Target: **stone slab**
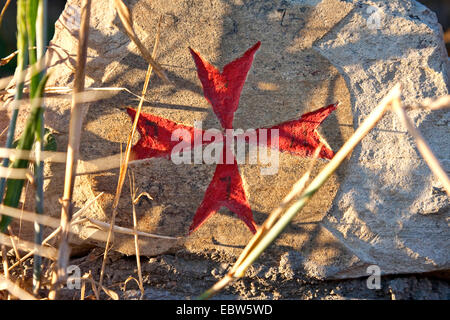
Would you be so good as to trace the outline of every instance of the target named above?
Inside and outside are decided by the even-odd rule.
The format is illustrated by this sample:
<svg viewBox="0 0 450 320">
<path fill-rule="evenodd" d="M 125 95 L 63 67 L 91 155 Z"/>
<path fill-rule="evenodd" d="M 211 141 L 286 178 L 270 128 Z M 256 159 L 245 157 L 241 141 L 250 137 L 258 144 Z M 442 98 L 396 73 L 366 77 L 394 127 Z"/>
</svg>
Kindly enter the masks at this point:
<svg viewBox="0 0 450 320">
<path fill-rule="evenodd" d="M 322 124 L 320 133 L 335 152 L 395 83 L 401 82 L 405 103 L 417 103 L 426 98 L 448 94 L 447 58 L 440 29 L 435 14 L 416 1 L 240 1 L 155 1 L 127 1 L 132 11 L 139 36 L 147 47 L 152 48 L 159 16 L 163 16 L 158 60 L 167 71 L 175 86 L 167 86 L 153 76 L 143 111 L 191 126 L 197 120 L 202 120 L 205 129 L 221 127 L 205 98 L 188 48 L 192 47 L 215 66 L 222 68 L 258 41 L 262 42 L 244 87 L 234 123 L 235 128 L 247 129 L 273 125 L 340 100 L 339 109 Z M 293 272 L 321 278 L 348 278 L 365 276 L 369 265 L 378 265 L 383 274 L 412 273 L 449 269 L 449 200 L 418 153 L 411 137 L 392 114 L 388 114 L 354 151 L 351 157 L 268 250 L 273 257 L 288 260 Z M 141 254 L 155 255 L 184 248 L 192 252 L 217 252 L 222 255 L 237 256 L 252 235 L 246 227 L 231 211 L 221 209 L 190 236 L 186 236 L 191 221 L 214 172 L 214 165 L 176 165 L 166 159 L 153 159 L 145 164 L 132 167 L 139 190 L 148 192 L 154 200 L 141 200 L 137 206 L 138 228 L 143 231 L 183 237 L 181 241 L 140 238 Z M 94 1 L 86 85 L 126 87 L 137 94 L 141 91 L 147 65 L 123 32 L 111 1 Z M 126 106 L 137 107 L 136 98 L 124 93 L 113 98 L 92 103 L 86 113 L 81 152 L 84 160 L 118 154 L 126 142 L 131 123 L 125 111 Z M 245 164 L 239 167 L 256 223 L 261 224 L 305 170 L 310 161 L 280 152 L 280 167 L 277 176 L 261 176 L 259 166 Z M 118 177 L 115 170 L 105 173 L 78 177 L 76 203 L 78 208 L 101 191 L 106 193 L 86 214 L 101 220 L 108 220 Z M 409 113 L 448 172 L 450 164 L 447 137 L 449 133 L 449 113 L 413 110 Z M 52 44 L 70 53 L 71 59 L 49 56 L 53 64 L 50 85 L 71 85 L 76 44 L 76 27 L 64 26 L 59 20 Z M 57 138 L 62 150 L 66 142 L 70 103 L 48 98 L 47 123 L 58 132 Z M 57 198 L 61 193 L 63 165 L 50 165 L 47 208 L 50 213 L 59 213 Z M 118 225 L 130 227 L 132 222 L 129 187 L 126 183 L 119 206 Z M 126 254 L 134 254 L 133 237 L 115 236 L 114 249 Z M 82 238 L 88 236 L 92 229 L 85 227 L 80 233 Z M 321 160 L 313 175 L 325 165 L 326 160 Z M 73 0 L 67 3 L 75 8 L 79 1 Z"/>
</svg>

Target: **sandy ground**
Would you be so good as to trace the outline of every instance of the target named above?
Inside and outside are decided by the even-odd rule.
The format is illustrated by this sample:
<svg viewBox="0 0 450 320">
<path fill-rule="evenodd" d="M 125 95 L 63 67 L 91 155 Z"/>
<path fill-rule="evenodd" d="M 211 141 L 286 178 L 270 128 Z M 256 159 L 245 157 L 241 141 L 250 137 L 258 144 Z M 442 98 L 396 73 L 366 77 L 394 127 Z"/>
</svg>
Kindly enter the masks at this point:
<svg viewBox="0 0 450 320">
<path fill-rule="evenodd" d="M 260 261 L 250 268 L 246 277 L 238 281 L 215 297 L 215 299 L 311 299 L 337 300 L 342 299 L 450 299 L 450 282 L 432 275 L 413 275 L 391 276 L 382 277 L 380 290 L 371 290 L 367 288 L 367 278 L 335 281 L 324 281 L 309 279 L 304 276 L 292 274 L 283 264 L 274 265 L 268 256 L 263 256 Z M 219 254 L 201 255 L 193 255 L 185 251 L 179 251 L 171 255 L 164 255 L 153 258 L 142 258 L 143 277 L 145 284 L 145 299 L 193 299 L 211 286 L 222 277 L 231 266 L 233 262 Z M 135 256 L 126 257 L 114 253 L 106 269 L 107 283 L 118 293 L 122 299 L 139 299 L 140 293 L 135 281 L 128 281 L 126 291 L 119 287 L 130 275 L 138 279 Z M 99 273 L 101 266 L 102 256 L 90 261 L 96 255 L 95 251 L 91 255 L 72 260 L 72 264 L 79 265 L 82 272 L 91 270 L 94 275 Z M 80 293 L 66 290 L 67 298 L 78 299 Z M 97 254 L 103 254 L 102 250 L 96 249 Z"/>
<path fill-rule="evenodd" d="M 264 254 L 248 271 L 245 277 L 219 293 L 214 299 L 234 300 L 239 299 L 257 300 L 262 299 L 275 300 L 279 299 L 310 300 L 346 300 L 360 299 L 383 300 L 450 300 L 450 284 L 448 276 L 442 273 L 409 275 L 381 276 L 381 289 L 367 289 L 367 278 L 340 280 L 322 280 L 312 279 L 300 274 L 295 275 L 282 263 L 277 264 Z M 231 266 L 233 261 L 222 256 L 217 252 L 203 255 L 190 253 L 181 250 L 174 253 L 151 258 L 141 257 L 145 290 L 144 299 L 161 299 L 168 300 L 193 299 L 220 279 Z M 114 290 L 121 299 L 140 299 L 140 292 L 136 282 L 132 280 L 123 285 L 129 277 L 138 278 L 135 256 L 124 256 L 114 252 L 108 255 L 104 284 L 110 289 Z M 98 282 L 102 261 L 103 249 L 95 248 L 86 255 L 71 260 L 71 264 L 80 267 L 81 275 L 90 272 Z M 61 299 L 76 300 L 80 299 L 80 290 L 65 287 L 61 292 Z M 32 260 L 28 260 L 23 269 L 17 269 L 13 275 L 18 276 L 25 271 L 26 278 L 31 278 Z M 86 296 L 94 297 L 90 285 L 86 286 Z M 106 294 L 102 293 L 101 299 L 110 299 Z M 45 296 L 47 292 L 43 289 L 40 295 Z"/>
</svg>

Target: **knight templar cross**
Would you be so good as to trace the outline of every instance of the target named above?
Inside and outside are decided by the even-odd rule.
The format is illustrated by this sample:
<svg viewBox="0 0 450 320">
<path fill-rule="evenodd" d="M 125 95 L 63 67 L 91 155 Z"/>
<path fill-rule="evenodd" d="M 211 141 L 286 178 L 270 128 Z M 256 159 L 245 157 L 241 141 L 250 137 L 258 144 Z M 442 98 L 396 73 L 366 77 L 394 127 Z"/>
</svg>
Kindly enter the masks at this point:
<svg viewBox="0 0 450 320">
<path fill-rule="evenodd" d="M 238 108 L 240 96 L 255 54 L 262 43 L 258 42 L 239 58 L 226 65 L 221 72 L 205 60 L 195 51 L 190 49 L 191 53 L 196 65 L 198 76 L 201 82 L 205 98 L 212 106 L 214 112 L 224 129 L 233 129 L 234 114 Z M 226 207 L 237 215 L 254 234 L 257 227 L 254 221 L 252 212 L 243 187 L 243 182 L 239 172 L 236 159 L 232 161 L 222 161 L 216 167 L 214 175 L 206 191 L 202 202 L 196 212 L 189 230 L 189 234 L 200 227 L 208 218 L 222 207 Z M 288 152 L 301 157 L 310 157 L 322 141 L 316 129 L 332 111 L 336 109 L 337 104 L 333 104 L 305 114 L 298 119 L 285 122 L 266 129 L 278 129 L 279 151 Z M 159 157 L 171 158 L 172 150 L 178 142 L 171 139 L 173 132 L 178 129 L 183 129 L 191 135 L 192 149 L 194 145 L 194 136 L 196 128 L 176 123 L 170 120 L 146 113 L 141 113 L 138 122 L 138 130 L 140 134 L 140 139 L 132 149 L 136 159 Z M 330 159 L 335 155 L 330 148 L 323 146 L 318 157 Z M 232 155 L 228 146 L 224 144 L 221 157 Z M 127 111 L 133 120 L 136 114 L 135 110 L 128 107 Z M 270 135 L 266 143 L 270 145 Z"/>
</svg>

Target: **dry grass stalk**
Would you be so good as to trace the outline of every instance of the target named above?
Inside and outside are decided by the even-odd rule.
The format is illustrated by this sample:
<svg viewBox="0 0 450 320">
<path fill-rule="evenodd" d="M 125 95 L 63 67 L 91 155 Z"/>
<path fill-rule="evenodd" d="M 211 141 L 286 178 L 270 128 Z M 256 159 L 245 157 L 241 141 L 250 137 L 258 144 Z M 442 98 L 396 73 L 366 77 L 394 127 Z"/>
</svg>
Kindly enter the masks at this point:
<svg viewBox="0 0 450 320">
<path fill-rule="evenodd" d="M 9 280 L 9 272 L 7 256 L 6 247 L 5 245 L 1 245 L 1 252 L 3 268 L 4 278 L 7 280 Z M 8 292 L 7 300 L 10 300 L 11 298 L 10 294 Z M 0 286 L 0 290 L 2 290 L 1 288 Z"/>
<path fill-rule="evenodd" d="M 0 66 L 3 66 L 9 63 L 14 57 L 18 55 L 19 51 L 18 49 L 7 56 L 3 58 L 0 58 Z M 35 63 L 35 64 L 30 65 L 26 70 L 27 72 L 33 68 L 31 67 L 35 67 L 39 65 Z M 32 46 L 28 48 L 31 49 L 37 49 L 37 47 L 36 46 Z M 0 86 L 0 88 L 5 88 L 1 86 Z"/>
<path fill-rule="evenodd" d="M 60 232 L 61 228 L 59 220 L 50 216 L 42 215 L 27 211 L 11 207 L 8 207 L 0 204 L 0 213 L 9 216 L 19 219 L 22 221 L 35 222 L 49 227 L 56 228 L 47 238 L 43 240 L 42 245 L 46 244 Z M 74 214 L 71 222 L 71 226 L 89 221 L 91 223 L 105 230 L 110 229 L 110 224 L 99 221 L 94 219 L 88 218 L 76 220 L 87 208 L 104 193 L 100 193 L 96 198 L 92 199 L 81 209 Z M 136 234 L 140 236 L 154 238 L 160 238 L 170 240 L 177 240 L 177 238 L 148 233 L 131 229 L 118 226 L 113 226 L 113 230 L 118 233 L 132 235 Z M 108 233 L 103 231 L 100 231 L 91 235 L 92 240 L 106 241 Z M 10 270 L 27 259 L 29 257 L 35 252 L 31 251 L 8 269 Z M 70 232 L 75 234 L 79 233 L 71 227 Z M 12 245 L 8 244 L 6 245 L 10 246 Z M 13 238 L 11 238 L 12 242 Z"/>
<path fill-rule="evenodd" d="M 402 105 L 400 98 L 398 98 L 393 101 L 392 105 L 392 109 L 396 114 L 399 118 L 402 124 L 406 127 L 409 132 L 414 138 L 418 149 L 422 155 L 424 159 L 434 174 L 439 180 L 442 184 L 449 197 L 450 195 L 450 180 L 446 173 L 443 169 L 440 163 L 431 150 L 431 149 L 419 131 L 414 125 L 411 120 L 407 115 Z"/>
<path fill-rule="evenodd" d="M 0 214 L 9 216 L 18 219 L 25 221 L 32 222 L 36 222 L 40 224 L 54 228 L 58 228 L 60 225 L 60 220 L 47 215 L 37 214 L 33 212 L 27 211 L 12 207 L 10 207 L 0 204 Z"/>
<path fill-rule="evenodd" d="M 11 1 L 12 0 L 7 0 L 4 5 L 2 10 L 0 14 L 0 26 L 1 26 L 3 18 L 4 15 Z"/>
<path fill-rule="evenodd" d="M 450 95 L 446 95 L 435 100 L 428 104 L 427 107 L 432 110 L 437 110 L 446 108 L 450 108 Z"/>
<path fill-rule="evenodd" d="M 142 97 L 125 87 L 90 87 L 85 89 L 85 91 L 77 94 L 77 99 L 79 99 L 80 103 L 95 101 L 110 98 L 119 93 L 124 91 L 130 94 L 136 98 L 140 99 Z M 72 89 L 67 87 L 48 87 L 46 93 L 51 96 L 53 94 L 57 98 L 67 99 L 67 98 L 71 97 Z M 151 101 L 145 100 L 147 102 Z"/>
<path fill-rule="evenodd" d="M 154 58 L 154 54 L 151 54 L 138 38 L 135 32 L 133 25 L 132 16 L 127 6 L 120 0 L 114 0 L 115 7 L 118 13 L 120 19 L 123 25 L 128 36 L 135 44 L 146 61 L 151 65 L 155 72 L 161 79 L 167 83 L 171 83 L 167 76 L 160 65 L 156 62 Z"/>
<path fill-rule="evenodd" d="M 36 250 L 34 252 L 39 254 L 40 255 L 52 260 L 56 260 L 57 256 L 57 251 L 53 248 L 46 247 L 39 245 L 40 246 L 35 245 L 35 243 L 27 241 L 26 241 L 16 238 L 15 241 L 16 245 L 19 250 L 30 252 L 34 250 Z M 6 235 L 7 234 L 0 233 L 0 244 L 10 247 L 12 246 L 10 236 Z"/>
<path fill-rule="evenodd" d="M 29 252 L 21 258 L 18 259 L 14 264 L 9 267 L 9 271 L 13 269 L 22 263 L 34 254 L 37 252 L 34 250 Z M 60 228 L 59 226 L 58 229 L 55 230 L 48 236 L 42 241 L 42 245 L 44 246 L 52 239 L 57 235 L 59 234 Z"/>
<path fill-rule="evenodd" d="M 12 230 L 11 226 L 8 226 L 8 231 L 10 236 L 12 247 L 16 257 L 16 260 L 20 260 L 21 259 L 19 251 L 17 250 L 17 246 L 15 244 L 14 238 L 14 234 Z"/>
<path fill-rule="evenodd" d="M 11 281 L 11 280 L 7 279 L 1 275 L 0 276 L 0 290 L 6 290 L 12 295 L 17 298 L 21 300 L 36 300 L 36 298 L 21 288 L 16 284 Z"/>
<path fill-rule="evenodd" d="M 112 97 L 123 91 L 128 93 L 135 97 L 135 98 L 140 99 L 141 97 L 125 87 L 90 87 L 85 89 L 85 91 L 80 93 L 75 94 L 76 98 L 78 99 L 79 103 L 83 103 L 101 100 L 102 99 L 107 99 Z M 68 87 L 46 87 L 44 91 L 46 96 L 58 99 L 73 99 L 73 89 Z M 11 108 L 9 103 L 11 98 L 15 91 L 15 88 L 8 88 L 10 89 L 0 90 L 0 96 L 6 96 L 5 101 L 5 107 L 8 106 L 10 110 L 17 109 L 21 107 L 22 103 L 26 103 L 28 100 L 29 88 L 24 88 L 23 99 L 16 100 L 14 105 Z M 143 99 L 147 102 L 151 102 L 150 101 Z"/>
<path fill-rule="evenodd" d="M 49 295 L 49 299 L 55 299 L 59 280 L 65 277 L 65 275 L 70 253 L 70 248 L 68 244 L 68 239 L 70 228 L 70 223 L 72 216 L 72 197 L 78 157 L 79 157 L 79 149 L 83 117 L 83 105 L 78 102 L 76 94 L 84 91 L 85 83 L 85 71 L 87 56 L 87 52 L 89 33 L 89 24 L 91 8 L 91 0 L 84 0 L 81 9 L 81 23 L 77 53 L 77 66 L 74 78 L 74 86 L 69 129 L 69 139 L 67 153 L 66 169 L 64 187 L 64 192 L 62 200 L 60 244 L 57 271 L 53 273 L 52 284 L 52 289 Z"/>
<path fill-rule="evenodd" d="M 121 154 L 117 154 L 105 157 L 91 160 L 87 161 L 80 161 L 81 168 L 77 170 L 77 175 L 82 175 L 98 173 L 107 171 L 113 169 L 120 168 L 122 164 L 121 158 Z M 153 159 L 149 158 L 148 159 L 136 160 L 128 161 L 128 166 L 133 165 L 137 165 L 141 164 L 146 163 Z"/>
<path fill-rule="evenodd" d="M 18 259 L 14 264 L 9 267 L 9 270 L 11 270 L 18 266 L 28 259 L 30 257 L 36 253 L 36 252 L 33 248 L 33 250 L 29 252 L 21 258 Z M 47 238 L 43 240 L 42 245 L 43 246 L 45 246 L 48 242 L 49 240 L 53 238 L 58 234 L 60 230 L 55 230 L 53 233 L 50 234 Z M 13 243 L 13 238 L 11 235 L 11 240 Z M 58 231 L 58 232 L 55 232 L 56 231 Z"/>
<path fill-rule="evenodd" d="M 0 158 L 8 158 L 12 161 L 19 159 L 32 160 L 36 159 L 35 151 L 22 150 L 18 149 L 4 148 L 0 148 Z M 66 156 L 68 155 L 64 152 L 41 151 L 41 160 L 56 163 L 66 163 Z"/>
<path fill-rule="evenodd" d="M 104 157 L 87 161 L 79 160 L 77 167 L 77 175 L 83 175 L 106 171 L 121 167 L 120 154 L 115 155 Z M 0 158 L 8 158 L 14 160 L 20 159 L 31 160 L 35 160 L 35 152 L 33 151 L 5 148 L 0 148 Z M 45 151 L 41 153 L 41 157 L 44 161 L 56 163 L 66 163 L 67 154 L 64 152 Z M 136 161 L 129 161 L 129 164 L 139 164 L 144 161 L 138 160 Z M 21 172 L 19 171 L 13 170 L 10 172 Z M 9 172 L 8 170 L 3 172 Z M 24 178 L 25 176 L 20 177 Z"/>
<path fill-rule="evenodd" d="M 126 291 L 127 285 L 127 283 L 131 281 L 135 281 L 138 286 L 140 287 L 140 285 L 139 281 L 135 278 L 131 276 L 129 276 L 124 282 L 122 287 L 121 288 L 122 291 Z M 141 299 L 143 294 L 141 291 Z"/>
<path fill-rule="evenodd" d="M 84 300 L 85 296 L 86 284 L 84 280 L 81 285 L 80 294 L 80 300 Z"/>
<path fill-rule="evenodd" d="M 112 229 L 113 231 L 118 233 L 130 235 L 134 235 L 136 234 L 139 236 L 151 238 L 156 238 L 170 240 L 177 240 L 180 238 L 175 237 L 159 235 L 136 230 L 136 232 L 132 229 L 118 226 L 114 225 Z M 104 230 L 108 230 L 111 229 L 111 224 L 90 218 L 86 218 L 89 222 L 100 228 Z"/>
<path fill-rule="evenodd" d="M 16 168 L 10 168 L 0 167 L 0 178 L 15 179 L 28 179 L 28 176 L 32 176 L 31 172 L 28 168 L 24 169 Z"/>
<path fill-rule="evenodd" d="M 278 236 L 296 215 L 335 171 L 362 139 L 378 122 L 383 116 L 389 105 L 401 95 L 400 86 L 398 83 L 382 100 L 376 108 L 371 112 L 354 133 L 344 144 L 336 154 L 303 191 L 298 199 L 291 205 L 271 228 L 265 232 L 257 243 L 251 241 L 248 246 L 253 247 L 249 250 L 243 249 L 247 253 L 245 257 L 239 260 L 239 264 L 235 264 L 227 275 L 206 291 L 198 298 L 203 299 L 208 299 L 236 279 L 243 276 L 248 268 L 260 255 Z"/>
<path fill-rule="evenodd" d="M 286 207 L 290 202 L 304 190 L 306 184 L 309 180 L 312 170 L 317 160 L 319 154 L 323 146 L 322 142 L 316 149 L 313 155 L 312 160 L 307 170 L 303 175 L 293 186 L 290 191 L 285 197 L 277 208 L 273 210 L 260 228 L 258 228 L 257 232 L 251 239 L 244 249 L 239 257 L 230 273 L 234 273 L 236 267 L 237 268 L 258 243 L 279 218 Z"/>
<path fill-rule="evenodd" d="M 118 294 L 114 291 L 110 289 L 103 286 L 101 286 L 101 288 L 108 296 L 114 300 L 119 300 L 119 298 Z"/>
<path fill-rule="evenodd" d="M 429 98 L 425 99 L 420 105 L 411 106 L 414 108 L 422 108 L 432 110 L 438 110 L 443 109 L 450 108 L 450 95 L 445 95 L 447 96 L 443 96 L 436 99 Z"/>
<path fill-rule="evenodd" d="M 138 283 L 141 294 L 141 299 L 143 298 L 144 294 L 144 290 L 142 272 L 140 258 L 140 254 L 137 229 L 137 221 L 135 205 L 137 203 L 138 199 L 136 196 L 137 189 L 135 187 L 135 181 L 134 172 L 130 175 L 129 173 L 130 187 L 130 193 L 132 206 L 133 218 L 133 225 L 134 237 L 135 251 L 137 267 L 139 281 Z"/>
<path fill-rule="evenodd" d="M 247 258 L 237 269 L 234 276 L 242 277 L 248 267 L 252 262 L 261 253 L 257 253 L 260 249 L 264 250 L 265 246 L 272 242 L 298 212 L 309 200 L 313 195 L 326 181 L 360 142 L 378 122 L 383 116 L 390 105 L 396 98 L 400 97 L 401 91 L 400 84 L 396 84 L 382 100 L 376 108 L 371 112 L 354 133 L 344 144 L 340 149 L 328 163 L 311 182 L 302 193 L 299 199 L 291 206 L 287 210 L 279 221 L 266 233 L 265 237 L 248 256 Z"/>
<path fill-rule="evenodd" d="M 89 281 L 91 283 L 91 287 L 97 300 L 101 299 L 100 298 L 99 292 L 97 288 L 97 286 L 94 280 L 90 271 L 89 272 L 89 273 L 84 275 L 82 278 L 84 280 L 83 283 L 86 281 Z"/>
<path fill-rule="evenodd" d="M 76 224 L 80 223 L 80 220 L 75 220 L 79 217 L 80 217 L 83 212 L 89 208 L 89 206 L 93 204 L 98 198 L 104 194 L 102 191 L 101 193 L 94 198 L 90 200 L 79 210 L 73 215 L 71 224 L 72 226 Z M 61 229 L 61 228 L 60 224 L 57 229 L 56 229 L 49 235 L 43 240 L 42 245 L 46 244 L 57 235 L 58 235 Z M 10 270 L 14 268 L 19 265 L 28 258 L 35 253 L 34 251 L 27 253 L 24 257 L 16 259 L 19 260 L 13 264 L 9 269 Z M 12 243 L 14 249 L 14 245 L 13 238 L 11 238 Z"/>
<path fill-rule="evenodd" d="M 103 172 L 121 167 L 120 154 L 99 158 L 87 161 L 79 160 L 78 163 L 76 176 Z M 6 148 L 0 148 L 0 158 L 9 158 L 15 160 L 20 159 L 33 160 L 35 159 L 35 155 L 34 151 L 30 151 Z M 56 163 L 65 163 L 67 155 L 65 152 L 60 152 L 44 151 L 41 155 L 44 161 Z M 151 161 L 151 157 L 150 159 L 134 160 L 128 162 L 128 166 L 142 164 Z M 22 179 L 26 178 L 26 173 L 32 173 L 26 171 L 24 176 L 20 175 L 20 171 L 16 171 L 17 173 Z M 151 196 L 145 193 L 141 195 L 148 196 L 151 200 Z M 8 170 L 3 172 L 9 172 Z M 13 172 L 16 170 L 10 171 Z"/>
<path fill-rule="evenodd" d="M 5 245 L 1 245 L 1 251 L 2 261 L 4 276 L 7 279 L 9 279 L 9 271 L 7 255 L 6 247 Z"/>
<path fill-rule="evenodd" d="M 4 58 L 0 58 L 0 66 L 3 66 L 9 63 L 18 53 L 18 51 L 16 51 L 12 53 Z M 0 22 L 1 24 L 1 20 Z"/>
<path fill-rule="evenodd" d="M 114 291 L 108 288 L 101 286 L 94 280 L 90 271 L 88 271 L 90 272 L 84 275 L 80 278 L 71 278 L 74 280 L 78 280 L 82 281 L 81 294 L 81 300 L 84 300 L 85 296 L 85 282 L 89 282 L 90 283 L 96 299 L 98 300 L 100 299 L 100 295 L 99 288 L 103 291 L 111 298 L 114 300 L 119 300 L 119 298 L 118 294 Z"/>
<path fill-rule="evenodd" d="M 82 175 L 98 173 L 121 167 L 120 154 L 110 156 L 104 157 L 87 161 L 79 160 L 78 162 L 76 175 Z M 30 151 L 6 148 L 0 148 L 0 158 L 8 158 L 16 160 L 18 159 L 35 160 L 35 155 L 34 151 Z M 58 152 L 44 151 L 41 155 L 44 161 L 56 163 L 65 163 L 67 155 L 65 152 Z M 11 168 L 5 168 L 0 174 L 0 176 L 11 174 L 15 175 L 21 179 L 27 178 L 26 174 L 31 174 L 31 171 L 6 170 Z M 128 165 L 137 165 L 151 161 L 151 159 L 143 159 L 141 160 L 133 160 L 128 162 Z M 143 193 L 147 196 L 151 199 L 150 195 Z"/>
<path fill-rule="evenodd" d="M 6 129 L 5 127 L 1 133 L 0 131 L 0 137 L 2 137 L 7 131 L 9 127 L 10 126 L 6 126 Z"/>
<path fill-rule="evenodd" d="M 104 172 L 113 169 L 120 168 L 122 164 L 121 158 L 121 154 L 116 154 L 114 155 L 100 158 L 87 161 L 79 161 L 79 166 L 80 164 L 82 168 L 77 169 L 77 175 L 82 175 L 98 173 Z M 132 165 L 138 165 L 152 161 L 152 158 L 146 158 L 148 159 L 134 160 L 128 162 L 128 168 Z"/>
<path fill-rule="evenodd" d="M 141 197 L 145 197 L 150 200 L 154 200 L 148 192 L 141 192 L 134 201 L 134 203 L 138 203 L 139 202 Z"/>
<path fill-rule="evenodd" d="M 266 220 L 261 227 L 261 229 L 266 230 L 270 229 L 279 218 L 281 215 L 284 208 L 297 196 L 305 189 L 306 185 L 310 178 L 312 171 L 320 153 L 320 152 L 324 145 L 323 143 L 320 143 L 318 147 L 315 150 L 312 158 L 308 168 L 304 175 L 295 183 L 286 197 L 282 201 L 278 207 L 270 213 L 269 217 Z"/>
<path fill-rule="evenodd" d="M 147 92 L 148 86 L 154 65 L 151 63 L 147 70 L 144 86 L 142 92 L 142 97 L 138 106 L 132 128 L 127 143 L 124 159 L 120 168 L 119 178 L 113 203 L 112 215 L 108 237 L 105 247 L 105 249 L 102 266 L 100 273 L 100 278 L 99 282 L 101 286 L 103 282 L 104 272 L 106 264 L 106 260 L 113 232 L 113 228 L 118 205 L 126 175 L 129 160 L 131 152 L 132 143 L 137 127 L 138 122 L 144 99 L 145 93 Z M 116 7 L 121 14 L 127 13 L 131 23 L 131 18 L 128 10 L 124 4 L 121 1 L 115 0 Z M 161 17 L 158 24 L 158 29 L 155 40 L 152 56 L 155 57 L 156 55 L 159 42 L 160 33 Z M 132 28 L 132 23 L 127 27 Z M 117 8 L 121 6 L 121 9 Z"/>
<path fill-rule="evenodd" d="M 136 98 L 140 98 L 140 96 L 134 93 L 126 87 L 92 87 L 87 89 L 82 93 L 76 94 L 77 98 L 80 103 L 84 103 L 106 99 L 110 98 L 114 96 L 123 91 L 127 92 Z M 48 94 L 52 95 L 56 98 L 63 99 L 68 99 L 72 90 L 66 87 L 49 87 L 48 90 Z M 151 101 L 145 100 L 147 102 Z"/>
</svg>

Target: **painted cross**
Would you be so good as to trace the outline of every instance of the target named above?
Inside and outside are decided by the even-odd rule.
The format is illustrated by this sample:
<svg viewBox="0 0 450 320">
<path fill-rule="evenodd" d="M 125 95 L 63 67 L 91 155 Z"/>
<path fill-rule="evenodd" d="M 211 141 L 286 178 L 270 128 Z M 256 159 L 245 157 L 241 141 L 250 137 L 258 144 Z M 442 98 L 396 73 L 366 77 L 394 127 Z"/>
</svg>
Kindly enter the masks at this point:
<svg viewBox="0 0 450 320">
<path fill-rule="evenodd" d="M 207 62 L 195 51 L 190 49 L 197 68 L 197 73 L 202 85 L 205 97 L 212 106 L 214 112 L 224 129 L 232 129 L 234 116 L 239 104 L 239 99 L 256 51 L 260 48 L 259 41 L 239 58 L 226 65 L 222 72 Z M 213 214 L 222 207 L 226 207 L 237 215 L 248 227 L 252 232 L 256 233 L 256 225 L 253 219 L 253 215 L 243 187 L 243 182 L 238 169 L 237 162 L 225 143 L 222 150 L 221 158 L 232 156 L 232 161 L 221 161 L 216 167 L 214 175 L 206 191 L 202 202 L 196 212 L 189 230 L 189 234 L 198 228 Z M 172 150 L 180 141 L 172 141 L 172 133 L 178 129 L 183 129 L 191 135 L 191 147 L 194 148 L 194 135 L 198 129 L 173 122 L 173 121 L 150 114 L 141 113 L 137 127 L 141 137 L 132 150 L 136 159 L 140 159 L 156 157 L 165 157 L 170 159 Z M 310 157 L 322 141 L 316 129 L 332 111 L 336 109 L 337 104 L 333 104 L 303 115 L 299 119 L 285 122 L 267 129 L 279 129 L 279 151 L 285 151 L 301 157 Z M 320 152 L 319 157 L 329 159 L 333 158 L 334 152 L 325 145 Z M 127 112 L 133 120 L 136 114 L 135 110 L 128 108 Z M 270 146 L 270 135 L 265 143 Z M 201 140 L 203 144 L 212 143 Z M 201 131 L 202 136 L 205 131 Z"/>
</svg>

